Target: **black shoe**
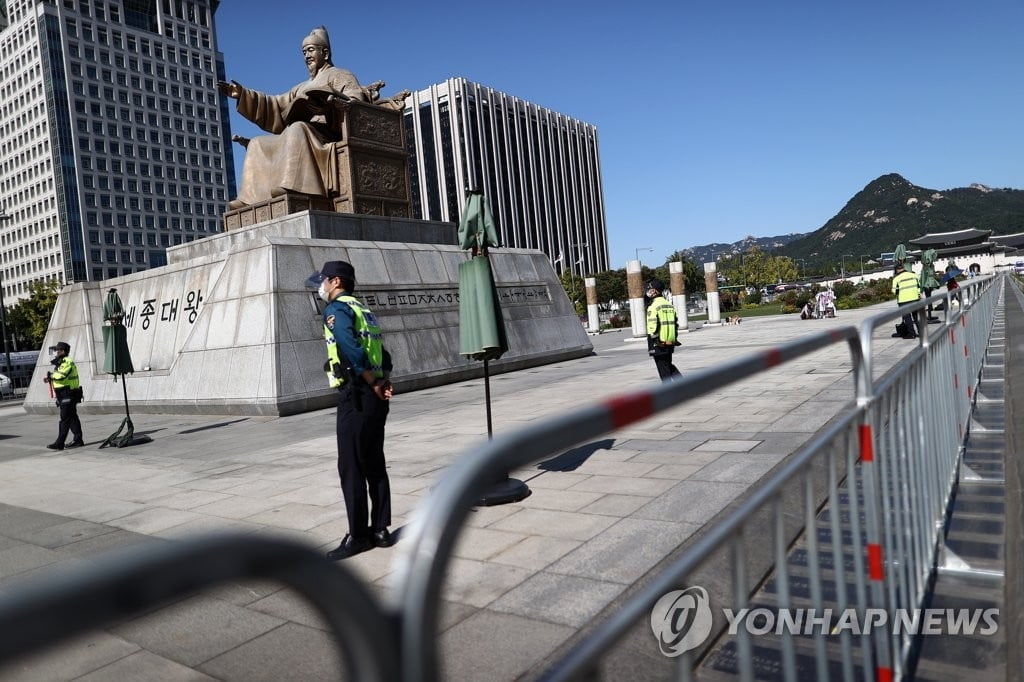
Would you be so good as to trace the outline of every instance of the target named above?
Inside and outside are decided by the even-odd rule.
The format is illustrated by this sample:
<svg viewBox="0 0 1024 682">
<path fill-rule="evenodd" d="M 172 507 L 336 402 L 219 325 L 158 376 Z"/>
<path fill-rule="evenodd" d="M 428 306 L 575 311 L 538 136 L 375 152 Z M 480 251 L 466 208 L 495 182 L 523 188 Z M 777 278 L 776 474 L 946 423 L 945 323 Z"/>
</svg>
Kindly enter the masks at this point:
<svg viewBox="0 0 1024 682">
<path fill-rule="evenodd" d="M 898 332 L 896 332 L 890 335 L 892 336 L 890 337 L 895 338 L 903 336 Z"/>
<path fill-rule="evenodd" d="M 386 528 L 379 531 L 374 531 L 372 536 L 374 545 L 379 548 L 384 548 L 392 546 L 394 542 L 389 530 Z"/>
<path fill-rule="evenodd" d="M 374 542 L 368 538 L 354 538 L 350 535 L 346 535 L 338 547 L 326 553 L 326 557 L 330 560 L 341 560 L 369 550 L 374 547 Z"/>
<path fill-rule="evenodd" d="M 64 445 L 56 442 L 46 445 L 47 449 L 55 450 L 59 451 L 64 449 L 65 447 Z"/>
<path fill-rule="evenodd" d="M 76 448 L 85 446 L 84 442 L 80 440 L 77 440 L 65 446 L 66 449 Z"/>
</svg>

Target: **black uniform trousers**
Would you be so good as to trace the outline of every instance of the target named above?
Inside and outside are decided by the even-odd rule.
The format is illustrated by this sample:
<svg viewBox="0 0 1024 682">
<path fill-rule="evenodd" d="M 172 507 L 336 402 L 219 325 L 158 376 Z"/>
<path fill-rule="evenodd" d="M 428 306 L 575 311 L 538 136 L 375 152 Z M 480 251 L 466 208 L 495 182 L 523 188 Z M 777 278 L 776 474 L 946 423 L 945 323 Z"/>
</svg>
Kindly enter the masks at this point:
<svg viewBox="0 0 1024 682">
<path fill-rule="evenodd" d="M 82 442 L 83 438 L 81 423 L 77 413 L 77 404 L 72 395 L 71 388 L 55 388 L 55 397 L 58 404 L 60 417 L 58 437 L 56 443 L 63 445 L 70 431 L 73 436 L 73 442 Z"/>
<path fill-rule="evenodd" d="M 654 360 L 659 376 L 662 381 L 671 381 L 674 377 L 682 375 L 672 362 L 674 347 L 670 346 L 656 346 L 650 353 Z"/>
<path fill-rule="evenodd" d="M 903 338 L 915 338 L 921 334 L 921 330 L 918 323 L 918 316 L 914 313 L 907 313 L 902 316 L 902 321 L 904 328 Z M 897 304 L 901 307 L 914 304 L 917 300 Z"/>
<path fill-rule="evenodd" d="M 356 385 L 347 384 L 340 387 L 336 426 L 338 457 L 338 470 L 349 523 L 349 534 L 354 538 L 369 538 L 371 532 L 383 530 L 391 524 L 390 488 L 384 456 L 385 425 L 389 410 L 389 402 L 378 398 L 366 384 L 357 380 Z"/>
</svg>

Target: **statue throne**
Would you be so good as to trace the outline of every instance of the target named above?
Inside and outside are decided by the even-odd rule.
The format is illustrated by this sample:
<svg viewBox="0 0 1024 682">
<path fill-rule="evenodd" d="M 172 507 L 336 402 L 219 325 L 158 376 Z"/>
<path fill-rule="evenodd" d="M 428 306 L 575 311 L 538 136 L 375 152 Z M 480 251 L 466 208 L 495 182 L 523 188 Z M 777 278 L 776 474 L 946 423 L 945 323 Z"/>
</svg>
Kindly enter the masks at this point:
<svg viewBox="0 0 1024 682">
<path fill-rule="evenodd" d="M 264 201 L 229 210 L 224 215 L 225 230 L 237 229 L 305 210 L 317 210 L 356 214 L 407 218 L 412 216 L 408 163 L 403 116 L 404 101 L 411 92 L 404 91 L 393 97 L 381 100 L 378 93 L 384 83 L 379 81 L 363 88 L 369 101 L 332 101 L 333 112 L 326 118 L 336 141 L 332 142 L 328 165 L 323 178 L 327 196 L 313 196 L 285 191 Z M 236 138 L 244 146 L 248 140 Z"/>
</svg>

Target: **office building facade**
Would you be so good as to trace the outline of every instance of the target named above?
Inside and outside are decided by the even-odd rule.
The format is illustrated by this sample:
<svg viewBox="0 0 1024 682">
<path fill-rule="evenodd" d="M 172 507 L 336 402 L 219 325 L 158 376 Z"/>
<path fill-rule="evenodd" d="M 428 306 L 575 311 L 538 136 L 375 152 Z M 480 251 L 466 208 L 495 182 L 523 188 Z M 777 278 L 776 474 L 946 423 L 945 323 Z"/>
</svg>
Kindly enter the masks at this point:
<svg viewBox="0 0 1024 682">
<path fill-rule="evenodd" d="M 405 118 L 414 218 L 458 222 L 465 204 L 466 188 L 481 189 L 490 203 L 503 247 L 539 249 L 549 255 L 559 273 L 569 271 L 582 276 L 609 269 L 609 259 L 597 132 L 595 126 L 459 77 L 414 93 L 406 101 Z"/>
<path fill-rule="evenodd" d="M 220 217 L 235 185 L 226 99 L 218 95 L 215 83 L 224 76 L 223 57 L 217 52 L 214 23 L 217 0 L 6 0 L 6 26 L 0 29 L 0 204 L 6 217 L 0 220 L 0 270 L 7 304 L 27 296 L 31 282 L 49 279 L 71 282 L 101 280 L 166 264 L 165 248 L 221 231 Z"/>
</svg>

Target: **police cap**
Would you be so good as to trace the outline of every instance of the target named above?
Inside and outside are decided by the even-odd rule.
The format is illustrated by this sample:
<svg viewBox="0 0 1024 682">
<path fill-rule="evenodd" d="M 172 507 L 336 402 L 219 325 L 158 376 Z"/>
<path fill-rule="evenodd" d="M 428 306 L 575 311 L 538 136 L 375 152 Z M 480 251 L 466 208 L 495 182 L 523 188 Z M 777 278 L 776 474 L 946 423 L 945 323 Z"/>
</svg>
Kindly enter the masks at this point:
<svg viewBox="0 0 1024 682">
<path fill-rule="evenodd" d="M 660 293 L 664 290 L 664 284 L 659 280 L 655 279 L 651 279 L 646 283 L 645 291 L 655 290 Z"/>
<path fill-rule="evenodd" d="M 355 273 L 354 268 L 350 263 L 343 261 L 329 261 L 324 263 L 320 271 L 312 274 L 307 280 L 306 285 L 312 288 L 317 288 L 325 280 L 335 277 L 339 277 L 349 282 L 355 282 Z"/>
</svg>

